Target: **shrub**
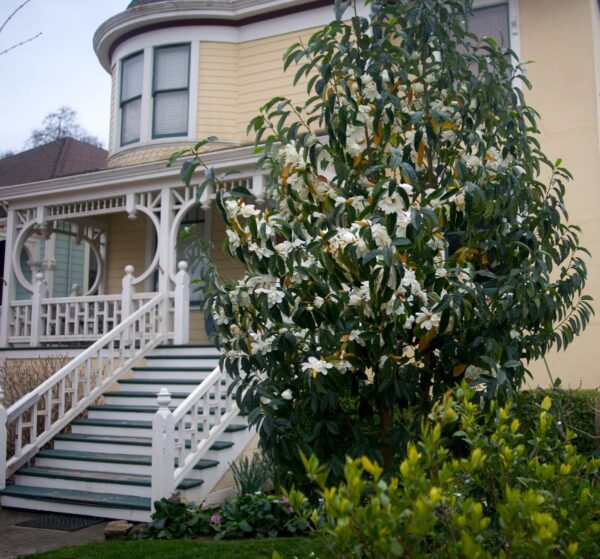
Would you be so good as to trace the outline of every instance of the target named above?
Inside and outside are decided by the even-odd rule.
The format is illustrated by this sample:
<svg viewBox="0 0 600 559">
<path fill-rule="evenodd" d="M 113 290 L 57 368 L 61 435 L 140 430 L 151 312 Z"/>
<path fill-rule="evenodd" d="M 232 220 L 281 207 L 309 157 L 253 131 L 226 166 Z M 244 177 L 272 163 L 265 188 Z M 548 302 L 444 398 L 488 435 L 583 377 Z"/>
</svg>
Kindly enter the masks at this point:
<svg viewBox="0 0 600 559">
<path fill-rule="evenodd" d="M 305 461 L 309 477 L 320 486 L 324 500 L 326 520 L 322 530 L 333 539 L 334 556 L 348 558 L 491 558 L 600 557 L 600 490 L 598 475 L 600 460 L 585 458 L 570 444 L 550 435 L 551 425 L 556 420 L 549 411 L 552 404 L 547 396 L 542 402 L 540 414 L 532 426 L 530 437 L 526 437 L 513 407 L 507 405 L 500 407 L 492 400 L 487 411 L 482 411 L 471 392 L 463 386 L 445 397 L 424 422 L 418 439 L 409 445 L 407 458 L 402 462 L 396 475 L 386 479 L 381 467 L 367 458 L 347 460 L 344 470 L 344 481 L 338 487 L 326 485 L 327 472 L 314 456 Z M 290 492 L 291 502 L 301 511 L 307 499 L 295 490 Z M 458 439 L 464 451 L 451 453 L 447 447 Z"/>
<path fill-rule="evenodd" d="M 577 226 L 568 223 L 563 197 L 571 176 L 559 161 L 550 161 L 539 148 L 536 110 L 526 105 L 523 90 L 529 83 L 514 53 L 489 38 L 478 39 L 464 28 L 470 9 L 469 0 L 373 0 L 371 18 L 343 13 L 353 2 L 336 1 L 336 20 L 287 51 L 284 66 L 299 64 L 295 79 L 308 77 L 308 99 L 302 106 L 278 96 L 265 104 L 250 126 L 269 174 L 267 185 L 271 206 L 263 211 L 245 199 L 251 194 L 244 188 L 221 189 L 221 175 L 206 168 L 204 185 L 217 190 L 217 203 L 227 225 L 227 250 L 245 266 L 246 275 L 230 287 L 218 283 L 214 313 L 218 343 L 225 353 L 224 367 L 234 378 L 237 402 L 260 431 L 262 450 L 295 479 L 303 475 L 298 452 L 315 453 L 340 477 L 346 455 L 368 455 L 391 471 L 402 457 L 409 437 L 402 411 L 417 405 L 420 416 L 463 377 L 482 387 L 488 399 L 513 391 L 523 383 L 528 361 L 544 355 L 554 344 L 564 349 L 587 324 L 592 310 L 583 290 L 587 274 Z M 182 167 L 182 178 L 190 185 L 207 141 L 173 156 L 193 155 Z M 326 138 L 316 138 L 315 130 L 326 130 Z"/>
<path fill-rule="evenodd" d="M 600 412 L 597 408 L 597 400 L 600 396 L 600 390 L 582 390 L 564 390 L 558 382 L 553 388 L 529 390 L 518 393 L 515 397 L 515 413 L 525 427 L 532 425 L 539 412 L 541 404 L 546 396 L 550 396 L 552 400 L 551 412 L 557 417 L 557 423 L 552 425 L 552 436 L 563 437 L 566 429 L 570 429 L 575 434 L 572 442 L 579 453 L 589 456 L 600 450 L 600 434 L 596 433 L 595 420 L 595 415 Z"/>
<path fill-rule="evenodd" d="M 8 359 L 3 362 L 0 368 L 0 385 L 4 392 L 4 407 L 8 408 L 28 393 L 32 391 L 69 362 L 68 358 L 64 356 L 54 356 L 45 358 L 27 359 Z M 14 454 L 16 430 L 16 424 L 12 423 L 7 426 L 7 453 L 10 457 Z M 45 417 L 38 417 L 38 433 L 43 431 L 45 426 Z M 24 438 L 22 445 L 29 444 L 30 429 L 23 430 Z M 23 419 L 31 421 L 30 412 Z"/>
</svg>

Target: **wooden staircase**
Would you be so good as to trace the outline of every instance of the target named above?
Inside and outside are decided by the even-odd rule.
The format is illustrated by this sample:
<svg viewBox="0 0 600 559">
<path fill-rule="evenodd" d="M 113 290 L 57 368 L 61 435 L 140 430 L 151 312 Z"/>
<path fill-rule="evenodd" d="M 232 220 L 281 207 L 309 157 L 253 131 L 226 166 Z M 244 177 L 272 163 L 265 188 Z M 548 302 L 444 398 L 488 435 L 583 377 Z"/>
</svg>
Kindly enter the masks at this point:
<svg viewBox="0 0 600 559">
<path fill-rule="evenodd" d="M 217 367 L 219 355 L 214 346 L 160 346 L 146 356 L 146 367 L 132 367 L 130 375 L 120 379 L 115 387 L 106 392 L 99 402 L 87 408 L 87 417 L 72 421 L 70 431 L 54 436 L 52 448 L 44 448 L 37 453 L 32 464 L 21 467 L 14 476 L 15 483 L 0 491 L 0 505 L 7 507 L 70 513 L 100 517 L 147 521 L 151 516 L 152 421 L 158 409 L 157 392 L 166 387 L 171 394 L 170 411 L 174 410 Z M 176 489 L 186 498 L 197 503 L 205 502 L 230 466 L 251 440 L 254 432 L 248 428 L 244 418 L 238 415 L 228 422 L 227 426 Z M 220 415 L 225 397 L 224 392 L 211 399 L 210 415 Z M 199 423 L 196 428 L 201 432 L 205 424 Z M 188 421 L 184 429 L 191 429 Z"/>
</svg>

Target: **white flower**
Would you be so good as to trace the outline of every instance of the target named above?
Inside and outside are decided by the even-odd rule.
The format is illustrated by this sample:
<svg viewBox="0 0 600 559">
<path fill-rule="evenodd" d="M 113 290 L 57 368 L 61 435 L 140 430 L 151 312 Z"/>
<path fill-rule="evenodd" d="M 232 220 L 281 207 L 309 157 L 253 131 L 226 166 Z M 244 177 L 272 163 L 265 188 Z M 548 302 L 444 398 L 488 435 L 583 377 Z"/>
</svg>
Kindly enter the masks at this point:
<svg viewBox="0 0 600 559">
<path fill-rule="evenodd" d="M 253 242 L 248 245 L 248 250 L 255 253 L 259 258 L 267 258 L 273 255 L 275 253 L 268 248 L 258 244 L 255 242 Z"/>
<path fill-rule="evenodd" d="M 416 312 L 416 324 L 420 325 L 423 328 L 428 331 L 439 326 L 440 320 L 440 316 L 436 314 L 429 311 L 422 312 Z"/>
<path fill-rule="evenodd" d="M 297 151 L 294 141 L 280 148 L 278 155 L 281 161 L 283 160 L 284 165 L 291 165 L 295 166 L 301 161 L 301 156 Z"/>
<path fill-rule="evenodd" d="M 329 368 L 330 370 L 333 366 L 332 364 L 327 362 L 320 358 L 318 359 L 313 356 L 309 357 L 307 362 L 304 362 L 301 366 L 303 371 L 309 371 L 314 378 L 318 374 L 326 375 Z"/>
<path fill-rule="evenodd" d="M 381 77 L 383 82 L 385 83 L 389 83 L 390 81 L 390 77 L 388 72 L 385 68 L 381 73 Z"/>
<path fill-rule="evenodd" d="M 435 272 L 435 276 L 438 278 L 443 278 L 447 277 L 448 273 L 446 269 L 442 267 L 438 268 L 437 268 Z"/>
<path fill-rule="evenodd" d="M 401 197 L 398 192 L 394 192 L 392 195 L 383 197 L 379 200 L 378 205 L 379 209 L 387 215 L 394 213 L 398 215 L 404 211 L 405 207 L 404 201 Z"/>
<path fill-rule="evenodd" d="M 363 94 L 365 98 L 371 101 L 376 100 L 379 96 L 379 92 L 378 92 L 376 84 L 370 75 L 366 74 L 361 75 L 361 80 L 363 88 Z"/>
<path fill-rule="evenodd" d="M 371 127 L 373 122 L 373 118 L 370 113 L 371 113 L 371 107 L 368 105 L 358 105 L 358 111 L 356 117 L 357 120 L 365 124 L 369 127 Z"/>
<path fill-rule="evenodd" d="M 285 295 L 284 292 L 276 289 L 264 288 L 259 288 L 255 290 L 257 294 L 266 294 L 267 296 L 268 307 L 270 308 L 282 302 Z"/>
<path fill-rule="evenodd" d="M 239 213 L 242 217 L 247 218 L 251 217 L 258 216 L 260 212 L 251 204 L 246 204 L 242 203 L 240 206 Z"/>
<path fill-rule="evenodd" d="M 379 224 L 373 224 L 371 227 L 371 231 L 372 235 L 377 247 L 390 246 L 392 241 L 386 229 L 383 225 Z"/>
<path fill-rule="evenodd" d="M 281 394 L 281 398 L 284 400 L 288 400 L 286 401 L 292 400 L 293 397 L 290 389 L 285 389 Z"/>
<path fill-rule="evenodd" d="M 274 248 L 278 255 L 287 256 L 293 249 L 293 244 L 287 240 L 282 242 L 275 245 L 274 244 Z"/>
<path fill-rule="evenodd" d="M 411 329 L 415 321 L 415 317 L 411 315 L 412 316 L 407 317 L 403 325 L 404 328 L 408 330 L 409 329 Z"/>
<path fill-rule="evenodd" d="M 464 153 L 461 157 L 461 159 L 468 169 L 473 170 L 477 170 L 481 166 L 482 162 L 480 158 L 476 155 Z"/>
<path fill-rule="evenodd" d="M 454 197 L 454 203 L 458 212 L 463 212 L 465 209 L 465 198 L 464 194 L 461 192 Z"/>
<path fill-rule="evenodd" d="M 241 240 L 239 236 L 235 231 L 231 230 L 228 229 L 226 232 L 230 248 L 234 250 L 240 247 L 241 245 Z"/>
<path fill-rule="evenodd" d="M 358 330 L 355 329 L 350 332 L 348 339 L 348 341 L 352 342 L 356 342 L 359 345 L 364 346 L 367 344 L 366 343 L 361 337 L 362 332 Z"/>
</svg>

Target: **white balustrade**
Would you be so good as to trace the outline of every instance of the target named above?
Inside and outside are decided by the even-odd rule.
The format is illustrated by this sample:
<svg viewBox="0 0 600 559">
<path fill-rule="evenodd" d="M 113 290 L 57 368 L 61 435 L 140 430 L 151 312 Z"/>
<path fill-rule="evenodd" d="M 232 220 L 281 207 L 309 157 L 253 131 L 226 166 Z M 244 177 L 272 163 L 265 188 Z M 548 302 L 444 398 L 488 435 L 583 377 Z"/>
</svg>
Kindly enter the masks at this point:
<svg viewBox="0 0 600 559">
<path fill-rule="evenodd" d="M 9 306 L 9 343 L 36 346 L 46 343 L 75 342 L 93 342 L 116 327 L 120 322 L 132 314 L 153 298 L 157 293 L 136 293 L 133 282 L 134 266 L 127 266 L 123 277 L 121 294 L 88 296 L 78 296 L 79 286 L 74 283 L 70 297 L 48 297 L 46 284 L 43 274 L 37 273 L 34 284 L 34 291 L 31 299 L 12 301 Z M 173 324 L 178 336 L 178 343 L 186 343 L 189 339 L 189 277 L 182 266 L 177 276 L 175 291 L 169 294 L 169 298 L 179 300 L 179 304 L 172 300 L 165 305 L 164 324 Z M 169 331 L 168 338 L 172 339 L 175 334 Z M 186 269 L 187 263 L 182 263 Z"/>
<path fill-rule="evenodd" d="M 157 397 L 159 409 L 153 419 L 152 476 L 152 503 L 170 495 L 202 458 L 239 412 L 238 406 L 228 393 L 229 380 L 226 374 L 218 366 L 172 413 L 169 409 L 170 395 L 166 388 L 162 388 Z M 173 459 L 177 458 L 177 468 Z"/>
<path fill-rule="evenodd" d="M 4 392 L 1 386 L 0 389 L 0 474 L 6 471 L 6 463 L 7 433 L 7 411 L 4 407 Z M 6 475 L 0 475 L 0 490 L 5 488 L 6 484 Z"/>
<path fill-rule="evenodd" d="M 140 358 L 164 341 L 163 318 L 167 301 L 164 294 L 158 294 L 102 337 L 34 390 L 5 410 L 0 401 L 0 456 L 6 456 L 6 435 L 2 425 L 7 425 L 10 432 L 14 434 L 14 450 L 5 462 L 0 461 L 0 479 L 4 480 L 11 475 L 40 449 L 107 390 Z"/>
</svg>

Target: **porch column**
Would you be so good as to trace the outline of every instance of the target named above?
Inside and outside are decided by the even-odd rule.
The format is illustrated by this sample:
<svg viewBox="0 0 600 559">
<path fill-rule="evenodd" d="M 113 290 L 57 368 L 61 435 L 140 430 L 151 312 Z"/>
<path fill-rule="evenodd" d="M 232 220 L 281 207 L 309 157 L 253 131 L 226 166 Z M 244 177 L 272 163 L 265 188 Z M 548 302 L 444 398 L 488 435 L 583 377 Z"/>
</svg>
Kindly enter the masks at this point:
<svg viewBox="0 0 600 559">
<path fill-rule="evenodd" d="M 10 302 L 15 299 L 16 289 L 16 279 L 14 275 L 12 254 L 16 236 L 15 218 L 14 211 L 9 207 L 7 211 L 6 236 L 4 263 L 4 276 L 1 281 L 4 281 L 2 299 L 2 313 L 0 325 L 0 347 L 8 347 L 10 317 Z"/>
<path fill-rule="evenodd" d="M 168 333 L 173 331 L 169 309 L 170 305 L 168 299 L 171 284 L 170 275 L 172 273 L 171 266 L 171 262 L 175 257 L 175 246 L 170 246 L 170 232 L 172 221 L 172 194 L 169 187 L 166 186 L 161 189 L 161 202 L 160 221 L 157 241 L 159 253 L 158 272 L 159 270 L 158 292 L 165 294 L 166 301 L 163 312 L 163 321 L 162 330 L 165 336 L 165 342 L 167 342 Z"/>
</svg>

